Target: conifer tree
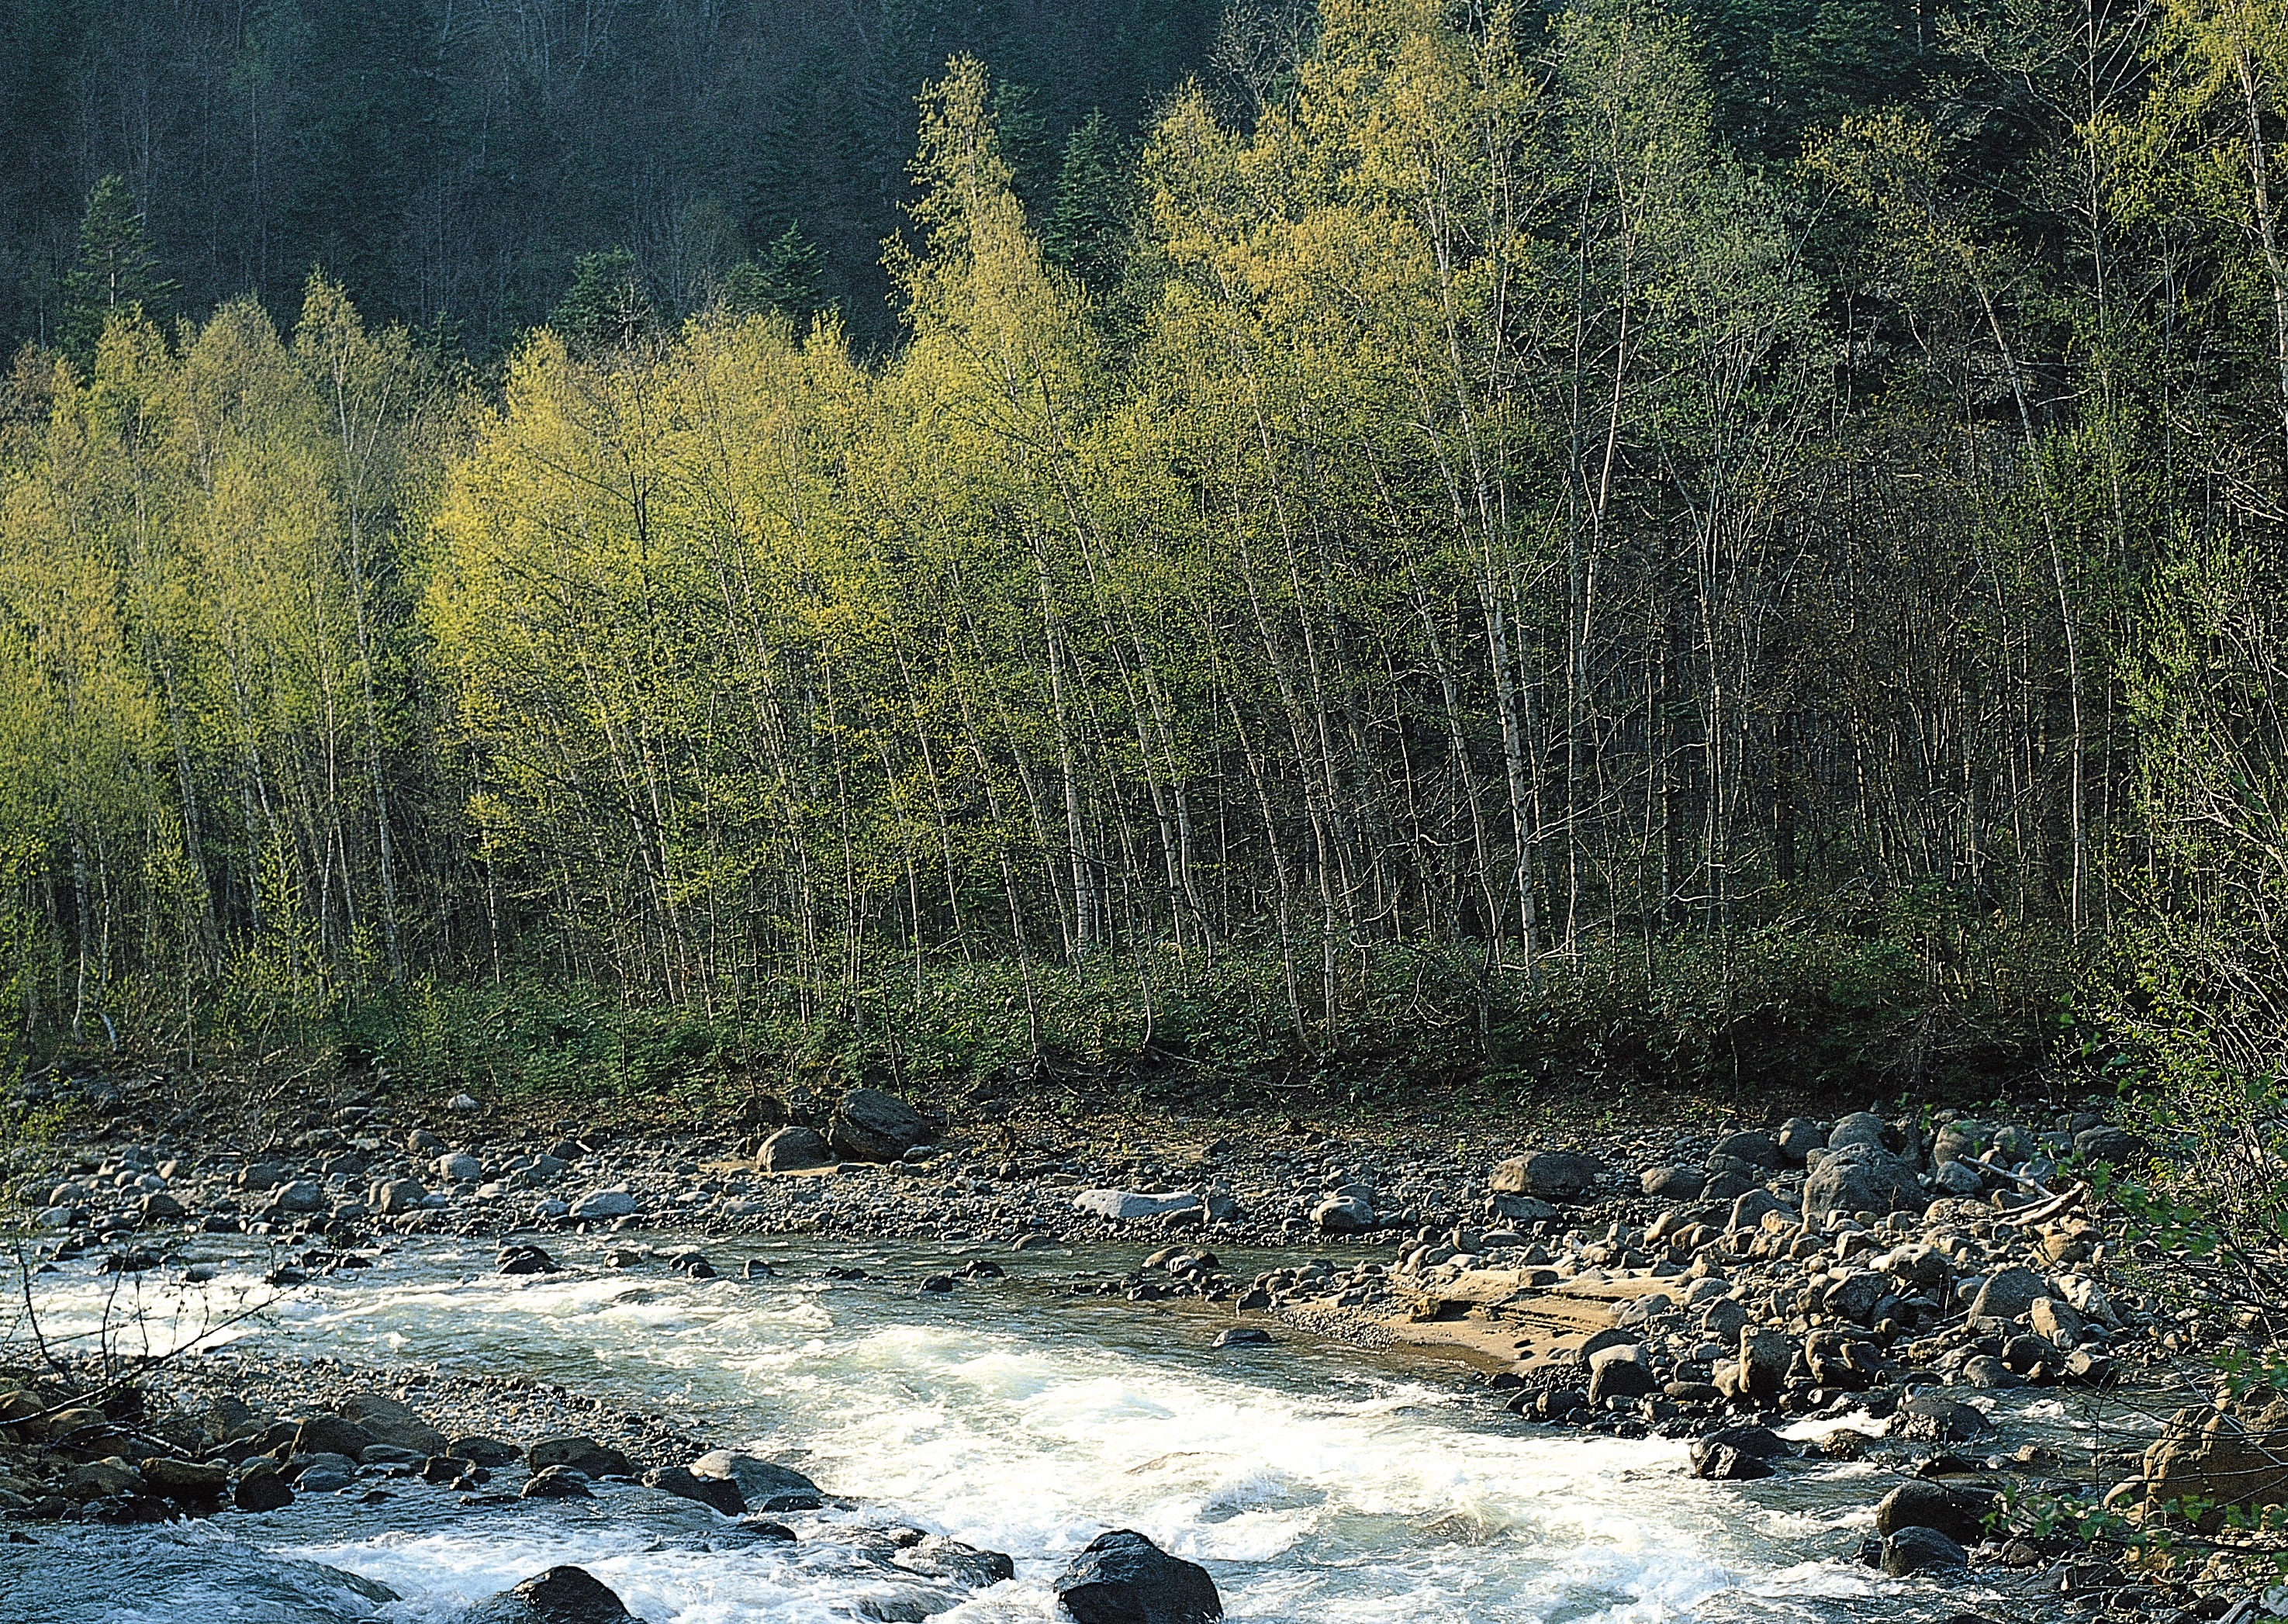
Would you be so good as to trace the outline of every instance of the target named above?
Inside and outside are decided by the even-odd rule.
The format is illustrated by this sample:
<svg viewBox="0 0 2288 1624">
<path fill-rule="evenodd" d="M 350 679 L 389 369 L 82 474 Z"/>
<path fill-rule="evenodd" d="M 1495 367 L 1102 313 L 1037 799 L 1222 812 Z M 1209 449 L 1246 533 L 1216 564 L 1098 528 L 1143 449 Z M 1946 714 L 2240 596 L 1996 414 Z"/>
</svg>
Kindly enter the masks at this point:
<svg viewBox="0 0 2288 1624">
<path fill-rule="evenodd" d="M 549 324 L 577 353 L 601 353 L 626 347 L 651 330 L 657 321 L 633 253 L 623 247 L 578 257 L 572 284 L 551 316 Z"/>
<path fill-rule="evenodd" d="M 81 358 L 90 355 L 111 315 L 159 317 L 177 285 L 161 274 L 158 257 L 146 234 L 143 215 L 131 191 L 122 176 L 103 177 L 92 189 L 80 229 L 76 262 L 64 278 L 61 334 L 67 352 Z"/>
<path fill-rule="evenodd" d="M 727 279 L 722 303 L 732 313 L 749 314 L 772 311 L 786 315 L 798 329 L 806 328 L 815 317 L 836 308 L 838 302 L 827 293 L 827 260 L 822 251 L 804 233 L 798 222 L 790 224 L 759 258 L 750 257 L 734 267 Z"/>
<path fill-rule="evenodd" d="M 1100 111 L 1093 111 L 1076 129 L 1067 144 L 1058 174 L 1053 207 L 1041 233 L 1044 258 L 1100 293 L 1116 282 L 1124 265 L 1132 226 L 1135 197 L 1132 172 L 1119 141 Z"/>
</svg>

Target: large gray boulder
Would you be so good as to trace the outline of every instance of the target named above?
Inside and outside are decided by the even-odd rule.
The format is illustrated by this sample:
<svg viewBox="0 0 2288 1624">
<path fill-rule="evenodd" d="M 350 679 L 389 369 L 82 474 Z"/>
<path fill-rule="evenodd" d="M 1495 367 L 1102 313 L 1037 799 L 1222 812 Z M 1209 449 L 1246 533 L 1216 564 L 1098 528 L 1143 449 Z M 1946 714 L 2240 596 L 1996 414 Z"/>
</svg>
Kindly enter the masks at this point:
<svg viewBox="0 0 2288 1624">
<path fill-rule="evenodd" d="M 1511 1159 L 1498 1165 L 1489 1183 L 1493 1193 L 1525 1193 L 1550 1201 L 1577 1200 L 1592 1187 L 1603 1170 L 1602 1164 L 1591 1156 L 1568 1152 L 1540 1152 L 1526 1157 Z"/>
<path fill-rule="evenodd" d="M 792 1126 L 779 1129 L 765 1139 L 758 1156 L 758 1170 L 766 1173 L 779 1173 L 812 1168 L 830 1164 L 838 1160 L 825 1137 L 811 1127 Z"/>
<path fill-rule="evenodd" d="M 1974 1320 L 1990 1319 L 2014 1320 L 2028 1314 L 2036 1300 L 2056 1295 L 2056 1289 L 2045 1276 L 2030 1268 L 2021 1265 L 2004 1268 L 1987 1278 L 1972 1302 L 1968 1316 Z"/>
<path fill-rule="evenodd" d="M 829 1124 L 826 1138 L 836 1151 L 853 1161 L 894 1161 L 915 1146 L 930 1142 L 932 1135 L 926 1121 L 906 1102 L 878 1089 L 862 1088 L 850 1090 L 838 1101 Z"/>
<path fill-rule="evenodd" d="M 1089 1190 L 1079 1192 L 1072 1202 L 1076 1210 L 1115 1222 L 1164 1216 L 1172 1213 L 1191 1210 L 1202 1206 L 1198 1195 L 1188 1192 L 1158 1194 L 1107 1190 Z"/>
<path fill-rule="evenodd" d="M 1859 1142 L 1829 1150 L 1806 1179 L 1803 1200 L 1806 1219 L 1820 1223 L 1837 1212 L 1848 1215 L 1864 1211 L 1884 1214 L 1904 1209 L 1919 1216 L 1930 1204 L 1909 1162 L 1887 1151 Z"/>
<path fill-rule="evenodd" d="M 1075 1557 L 1054 1584 L 1059 1601 L 1077 1624 L 1198 1624 L 1224 1616 L 1219 1597 L 1210 1575 L 1201 1566 L 1165 1554 L 1141 1533 L 1114 1529 L 1098 1536 Z"/>
<path fill-rule="evenodd" d="M 368 1433 L 375 1443 L 430 1455 L 446 1454 L 449 1439 L 443 1432 L 422 1421 L 409 1407 L 389 1395 L 370 1391 L 354 1392 L 339 1402 L 340 1413 Z"/>
</svg>

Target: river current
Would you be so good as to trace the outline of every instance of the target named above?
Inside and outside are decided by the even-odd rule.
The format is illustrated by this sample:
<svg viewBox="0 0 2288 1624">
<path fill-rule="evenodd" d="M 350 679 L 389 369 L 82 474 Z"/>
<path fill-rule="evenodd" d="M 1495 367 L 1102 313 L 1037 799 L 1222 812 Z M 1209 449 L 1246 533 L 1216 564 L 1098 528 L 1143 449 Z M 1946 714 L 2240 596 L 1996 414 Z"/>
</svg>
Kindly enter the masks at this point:
<svg viewBox="0 0 2288 1624">
<path fill-rule="evenodd" d="M 1070 1553 L 1106 1527 L 1130 1526 L 1212 1571 L 1231 1618 L 1326 1624 L 1630 1624 L 1937 1620 L 1977 1603 L 1980 1592 L 1886 1580 L 1850 1560 L 1886 1484 L 1873 1467 L 1843 1467 L 1738 1485 L 1693 1480 L 1680 1441 L 1616 1439 L 1519 1422 L 1453 1382 L 1301 1342 L 1212 1351 L 1212 1319 L 1069 1291 L 1076 1271 L 1131 1267 L 1134 1252 L 1048 1250 L 1000 1257 L 1009 1278 L 923 1295 L 921 1276 L 962 1261 L 958 1248 L 760 1241 L 707 1248 L 727 1277 L 749 1256 L 770 1259 L 776 1279 L 690 1280 L 663 1269 L 604 1270 L 601 1242 L 573 1240 L 558 1250 L 568 1273 L 503 1278 L 477 1242 L 409 1242 L 370 1269 L 315 1280 L 233 1332 L 240 1356 L 434 1365 L 457 1373 L 532 1375 L 625 1406 L 707 1422 L 717 1442 L 753 1444 L 858 1504 L 792 1517 L 796 1545 L 753 1544 L 706 1509 L 635 1486 L 599 1485 L 596 1499 L 466 1506 L 453 1493 L 413 1483 L 382 1504 L 316 1493 L 278 1513 L 136 1529 L 40 1528 L 30 1544 L 0 1545 L 0 1624 L 320 1624 L 367 1620 L 452 1624 L 481 1598 L 556 1563 L 586 1566 L 651 1624 L 841 1624 L 872 1584 L 834 1537 L 865 1525 L 919 1526 L 1013 1557 L 1018 1575 L 939 1615 L 945 1624 L 1059 1619 L 1051 1584 Z M 49 1334 L 86 1331 L 111 1283 L 75 1264 L 50 1280 Z M 256 1279 L 255 1261 L 218 1256 L 215 1293 Z M 827 1279 L 829 1264 L 863 1268 L 867 1280 Z"/>
</svg>

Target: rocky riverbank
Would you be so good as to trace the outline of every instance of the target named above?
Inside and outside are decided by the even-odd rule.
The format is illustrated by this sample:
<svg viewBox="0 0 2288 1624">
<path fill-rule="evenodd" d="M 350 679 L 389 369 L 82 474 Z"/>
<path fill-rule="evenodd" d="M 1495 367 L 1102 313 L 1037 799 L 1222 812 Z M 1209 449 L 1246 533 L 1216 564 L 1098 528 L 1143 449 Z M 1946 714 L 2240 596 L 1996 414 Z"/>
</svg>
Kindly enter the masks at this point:
<svg viewBox="0 0 2288 1624">
<path fill-rule="evenodd" d="M 2035 1615 L 2109 1610 L 2190 1620 L 2226 1616 L 2249 1596 L 2230 1563 L 2124 1565 L 2042 1529 L 2034 1504 L 2093 1501 L 2157 1526 L 2180 1500 L 2261 1503 L 2278 1484 L 2242 1455 L 2265 1453 L 2268 1422 L 2182 1390 L 2158 1432 L 2125 1405 L 2071 1457 L 2010 1435 L 1995 1398 L 2030 1386 L 2096 1404 L 2125 1391 L 2146 1406 L 2192 1381 L 2189 1355 L 2216 1338 L 2138 1295 L 2085 1175 L 2097 1163 L 2132 1168 L 2144 1150 L 2101 1121 L 1891 1122 L 1871 1114 L 1751 1129 L 1442 1152 L 1313 1131 L 1131 1132 L 1129 1144 L 1052 1130 L 970 1139 L 873 1090 L 757 1143 L 697 1137 L 655 1145 L 561 1126 L 551 1136 L 487 1131 L 475 1111 L 405 1115 L 361 1105 L 262 1145 L 89 1144 L 28 1171 L 48 1257 L 131 1272 L 168 1268 L 203 1236 L 252 1235 L 274 1244 L 276 1284 L 355 1266 L 393 1236 L 440 1232 L 498 1241 L 504 1271 L 552 1270 L 552 1236 L 644 1229 L 688 1238 L 670 1247 L 630 1234 L 604 1264 L 712 1274 L 706 1238 L 800 1233 L 979 1242 L 967 1282 L 999 1273 L 983 1248 L 1156 1241 L 1142 1268 L 1075 1277 L 1069 1289 L 1212 1311 L 1230 1343 L 1305 1335 L 1461 1365 L 1523 1425 L 1694 1438 L 1692 1470 L 1721 1480 L 1871 1464 L 1887 1470 L 1865 1560 L 1887 1571 L 2004 1585 Z M 207 1360 L 169 1376 L 175 1422 L 155 1477 L 127 1451 L 64 1464 L 141 1473 L 141 1487 L 36 1472 L 7 1493 L 16 1515 L 91 1517 L 182 1504 L 164 1485 L 301 1482 L 310 1470 L 419 1481 L 472 1496 L 509 1493 L 489 1474 L 520 1469 L 515 1493 L 545 1493 L 559 1438 L 594 1446 L 603 1477 L 702 1473 L 697 1444 L 655 1418 L 584 1416 L 560 1393 L 551 1420 L 487 1420 L 518 1393 L 396 1386 L 391 1402 L 434 1411 L 418 1443 L 380 1441 L 373 1462 L 298 1430 L 320 1413 L 357 1422 L 358 1392 L 269 1390 L 243 1370 L 250 1415 L 223 1413 Z M 84 1455 L 133 1416 L 60 1427 L 59 1398 L 38 1393 L 20 1450 Z M 1280 1248 L 1296 1259 L 1241 1278 L 1225 1270 L 1217 1248 Z M 968 1288 L 950 1272 L 920 1280 L 924 1292 Z M 202 1392 L 217 1400 L 186 1430 Z"/>
</svg>

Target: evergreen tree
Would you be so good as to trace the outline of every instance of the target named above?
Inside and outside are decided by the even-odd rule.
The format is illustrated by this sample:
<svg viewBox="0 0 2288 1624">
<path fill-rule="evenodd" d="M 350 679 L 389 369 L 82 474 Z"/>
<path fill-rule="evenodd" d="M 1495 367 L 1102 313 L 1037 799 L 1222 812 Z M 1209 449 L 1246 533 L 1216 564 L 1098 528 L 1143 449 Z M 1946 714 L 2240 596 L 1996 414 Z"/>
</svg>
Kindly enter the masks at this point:
<svg viewBox="0 0 2288 1624">
<path fill-rule="evenodd" d="M 64 279 L 61 336 L 67 352 L 82 358 L 91 354 L 112 313 L 159 317 L 177 284 L 160 274 L 158 257 L 145 232 L 143 215 L 123 178 L 110 174 L 94 186 L 81 224 L 76 263 Z"/>
<path fill-rule="evenodd" d="M 1125 261 L 1137 202 L 1133 175 L 1121 143 L 1100 111 L 1093 111 L 1076 130 L 1066 147 L 1057 178 L 1053 209 L 1041 234 L 1043 257 L 1100 293 L 1117 281 Z"/>
<path fill-rule="evenodd" d="M 623 247 L 578 257 L 572 284 L 550 317 L 549 325 L 576 350 L 594 353 L 624 348 L 655 329 L 657 320 L 632 253 Z"/>
<path fill-rule="evenodd" d="M 771 310 L 788 316 L 798 329 L 806 329 L 817 316 L 838 307 L 838 302 L 827 293 L 828 264 L 824 253 L 805 234 L 798 222 L 790 224 L 759 259 L 751 257 L 734 267 L 727 278 L 723 298 L 725 307 L 735 313 L 750 314 Z"/>
</svg>

